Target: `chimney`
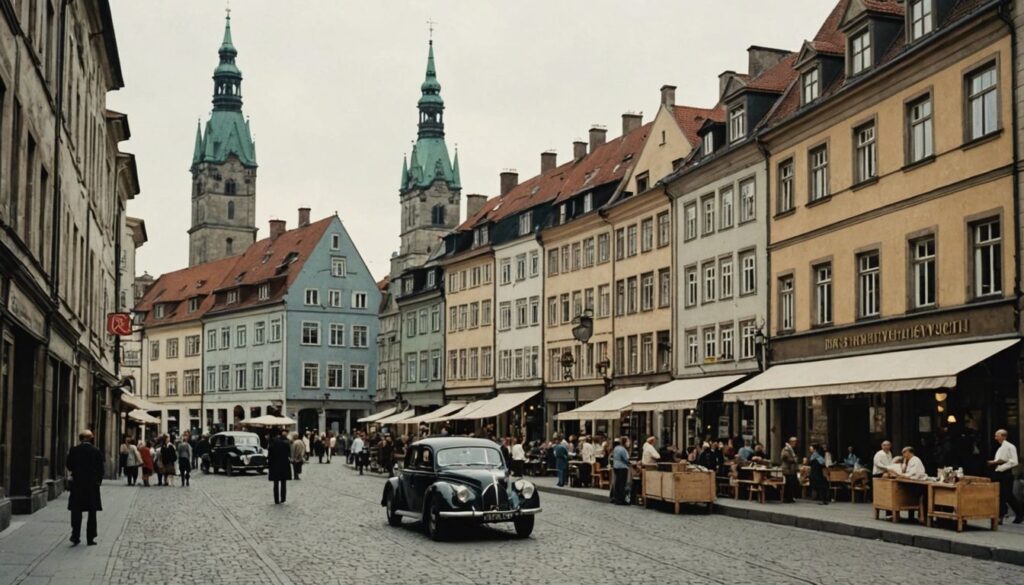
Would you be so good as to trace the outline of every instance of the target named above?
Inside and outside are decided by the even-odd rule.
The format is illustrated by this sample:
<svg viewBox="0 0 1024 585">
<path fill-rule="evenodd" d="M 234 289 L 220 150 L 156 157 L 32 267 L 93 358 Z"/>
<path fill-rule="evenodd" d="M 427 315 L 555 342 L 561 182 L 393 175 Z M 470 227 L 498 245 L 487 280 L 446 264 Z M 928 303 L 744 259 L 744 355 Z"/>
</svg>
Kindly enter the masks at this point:
<svg viewBox="0 0 1024 585">
<path fill-rule="evenodd" d="M 622 135 L 625 135 L 634 130 L 638 129 L 642 124 L 642 114 L 630 113 L 624 113 L 622 116 Z"/>
<path fill-rule="evenodd" d="M 557 167 L 557 152 L 550 150 L 541 153 L 541 173 L 545 173 Z"/>
<path fill-rule="evenodd" d="M 757 77 L 767 70 L 781 62 L 789 53 L 789 51 L 759 46 L 755 46 L 748 47 L 748 73 L 752 79 Z"/>
<path fill-rule="evenodd" d="M 607 131 L 606 128 L 597 125 L 593 125 L 589 131 L 589 152 L 593 153 L 596 149 L 605 143 Z"/>
<path fill-rule="evenodd" d="M 573 141 L 573 158 L 577 161 L 585 157 L 587 153 L 587 143 L 582 141 Z"/>
<path fill-rule="evenodd" d="M 298 209 L 298 227 L 304 227 L 310 225 L 310 208 L 306 207 L 302 207 Z"/>
<path fill-rule="evenodd" d="M 270 238 L 273 240 L 275 239 L 286 231 L 286 220 L 272 219 L 269 223 Z"/>
<path fill-rule="evenodd" d="M 663 85 L 660 90 L 661 94 L 661 104 L 666 107 L 671 108 L 675 106 L 675 94 L 676 86 L 670 85 Z"/>
<path fill-rule="evenodd" d="M 724 97 L 724 94 L 729 83 L 736 74 L 736 71 L 727 70 L 719 75 L 719 94 L 720 98 Z"/>
<path fill-rule="evenodd" d="M 505 195 L 515 187 L 518 185 L 518 174 L 515 170 L 507 169 L 500 173 L 500 195 Z"/>
<path fill-rule="evenodd" d="M 483 207 L 487 198 L 485 195 L 475 194 L 468 194 L 466 197 L 466 217 L 467 219 L 477 214 Z"/>
</svg>

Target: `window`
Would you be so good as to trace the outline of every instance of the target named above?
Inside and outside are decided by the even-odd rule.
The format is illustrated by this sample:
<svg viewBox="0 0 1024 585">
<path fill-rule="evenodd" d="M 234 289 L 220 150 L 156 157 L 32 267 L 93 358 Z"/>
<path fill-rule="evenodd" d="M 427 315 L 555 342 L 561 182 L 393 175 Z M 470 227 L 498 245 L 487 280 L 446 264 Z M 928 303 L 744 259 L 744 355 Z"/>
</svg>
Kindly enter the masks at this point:
<svg viewBox="0 0 1024 585">
<path fill-rule="evenodd" d="M 620 316 L 624 314 L 626 309 L 626 288 L 624 280 L 618 280 L 616 283 L 615 316 Z"/>
<path fill-rule="evenodd" d="M 440 350 L 431 350 L 430 379 L 433 380 L 441 380 L 441 357 Z"/>
<path fill-rule="evenodd" d="M 326 384 L 328 389 L 339 389 L 343 388 L 344 380 L 344 366 L 337 364 L 326 364 Z"/>
<path fill-rule="evenodd" d="M 278 342 L 281 340 L 282 330 L 282 324 L 281 319 L 272 319 L 270 322 L 270 342 Z"/>
<path fill-rule="evenodd" d="M 368 347 L 368 327 L 364 325 L 352 325 L 352 347 L 359 348 L 364 348 Z"/>
<path fill-rule="evenodd" d="M 539 263 L 540 261 L 540 255 L 539 251 L 535 250 L 530 252 L 529 259 L 529 271 L 530 277 L 535 277 L 539 275 L 540 271 Z M 593 258 L 591 252 L 591 264 Z M 590 241 L 592 244 L 592 240 L 587 240 Z"/>
<path fill-rule="evenodd" d="M 504 331 L 511 328 L 512 313 L 511 302 L 507 301 L 499 303 L 498 324 L 499 330 Z"/>
<path fill-rule="evenodd" d="M 720 327 L 720 355 L 722 360 L 730 360 L 734 359 L 734 329 L 732 324 L 727 324 Z"/>
<path fill-rule="evenodd" d="M 320 345 L 320 322 L 315 322 L 303 321 L 301 325 L 301 341 L 302 345 Z"/>
<path fill-rule="evenodd" d="M 636 335 L 632 335 L 627 338 L 628 374 L 634 374 L 638 373 L 639 360 L 638 349 L 638 340 Z"/>
<path fill-rule="evenodd" d="M 177 396 L 178 394 L 177 372 L 169 372 L 165 374 L 166 390 L 166 396 Z"/>
<path fill-rule="evenodd" d="M 553 276 L 559 274 L 558 249 L 554 250 L 548 250 L 547 268 L 547 272 L 548 276 Z"/>
<path fill-rule="evenodd" d="M 740 352 L 740 359 L 750 359 L 755 357 L 756 345 L 756 327 L 753 320 L 740 322 L 741 341 Z"/>
<path fill-rule="evenodd" d="M 880 309 L 880 259 L 878 251 L 861 254 L 857 257 L 858 281 L 858 313 L 861 318 L 871 317 L 879 315 Z"/>
<path fill-rule="evenodd" d="M 734 192 L 732 186 L 722 189 L 719 194 L 720 206 L 720 217 L 721 229 L 732 227 L 734 220 Z"/>
<path fill-rule="evenodd" d="M 872 50 L 870 29 L 864 29 L 863 31 L 854 34 L 850 41 L 850 71 L 852 75 L 858 74 L 870 68 L 873 62 L 872 57 Z"/>
<path fill-rule="evenodd" d="M 595 238 L 588 238 L 583 241 L 583 255 L 582 264 L 584 268 L 593 266 L 595 262 Z"/>
<path fill-rule="evenodd" d="M 529 234 L 532 230 L 532 212 L 526 212 L 519 215 L 518 220 L 518 235 L 523 236 Z"/>
<path fill-rule="evenodd" d="M 418 380 L 417 364 L 418 364 L 416 353 L 408 353 L 406 356 L 406 382 L 413 383 Z"/>
<path fill-rule="evenodd" d="M 331 323 L 329 326 L 329 346 L 334 347 L 340 347 L 344 346 L 345 340 L 345 325 L 340 323 Z"/>
<path fill-rule="evenodd" d="M 421 308 L 418 313 L 418 328 L 420 335 L 424 334 L 428 332 L 428 314 L 426 308 Z"/>
<path fill-rule="evenodd" d="M 411 311 L 405 314 L 406 332 L 407 337 L 412 337 L 416 336 L 417 332 L 417 323 L 416 318 L 415 311 Z"/>
<path fill-rule="evenodd" d="M 975 140 L 986 136 L 998 130 L 999 119 L 998 114 L 997 73 L 995 63 L 991 63 L 968 75 L 967 80 L 967 96 L 968 140 Z"/>
<path fill-rule="evenodd" d="M 177 338 L 167 339 L 166 346 L 167 346 L 166 357 L 169 359 L 178 358 L 178 349 L 179 341 Z"/>
<path fill-rule="evenodd" d="M 245 390 L 247 387 L 247 368 L 245 364 L 237 364 L 235 367 L 235 390 Z"/>
<path fill-rule="evenodd" d="M 237 290 L 229 290 L 226 295 L 226 303 L 230 305 L 231 304 L 237 304 L 239 296 Z"/>
<path fill-rule="evenodd" d="M 159 374 L 151 374 L 150 379 L 150 383 L 148 391 L 148 396 L 155 397 L 160 396 L 160 378 Z"/>
<path fill-rule="evenodd" d="M 454 350 L 449 350 L 449 358 L 448 379 L 453 380 L 458 378 L 458 351 Z"/>
<path fill-rule="evenodd" d="M 748 179 L 741 182 L 739 187 L 740 191 L 740 223 L 754 220 L 756 216 L 756 192 L 754 179 Z"/>
<path fill-rule="evenodd" d="M 429 288 L 434 288 L 436 284 L 436 274 L 433 270 L 427 273 L 426 286 Z"/>
<path fill-rule="evenodd" d="M 231 389 L 231 379 L 230 381 L 231 370 L 229 365 L 221 365 L 219 374 L 220 376 L 220 383 L 219 390 L 226 391 Z"/>
<path fill-rule="evenodd" d="M 636 313 L 638 308 L 638 281 L 637 277 L 631 277 L 626 280 L 627 296 L 627 312 L 630 314 Z"/>
<path fill-rule="evenodd" d="M 207 351 L 212 351 L 216 350 L 217 331 L 215 329 L 208 331 Z"/>
<path fill-rule="evenodd" d="M 516 328 L 526 327 L 529 323 L 529 319 L 528 298 L 516 299 Z"/>
<path fill-rule="evenodd" d="M 1001 227 L 998 219 L 978 223 L 973 226 L 973 244 L 974 296 L 979 297 L 998 294 L 1002 291 L 1001 247 Z"/>
<path fill-rule="evenodd" d="M 581 242 L 576 242 L 571 245 L 572 269 L 574 271 L 579 270 L 581 267 L 582 258 L 581 249 Z"/>
<path fill-rule="evenodd" d="M 818 325 L 826 325 L 831 323 L 833 318 L 832 311 L 832 270 L 831 263 L 826 263 L 814 267 L 815 283 L 815 323 Z"/>
<path fill-rule="evenodd" d="M 711 155 L 714 151 L 714 145 L 713 132 L 709 131 L 702 137 L 703 148 L 703 152 L 704 156 Z"/>
<path fill-rule="evenodd" d="M 268 388 L 278 388 L 281 386 L 280 367 L 280 361 L 270 361 L 268 367 Z"/>
<path fill-rule="evenodd" d="M 630 257 L 637 255 L 637 225 L 632 225 L 627 227 L 627 252 Z"/>
<path fill-rule="evenodd" d="M 860 127 L 854 130 L 855 152 L 856 163 L 855 174 L 855 183 L 861 183 L 876 177 L 876 138 L 875 123 L 871 122 Z"/>
<path fill-rule="evenodd" d="M 160 341 L 150 341 L 150 360 L 155 361 L 159 359 L 160 355 Z"/>
<path fill-rule="evenodd" d="M 820 95 L 820 81 L 819 70 L 816 68 L 804 73 L 801 78 L 802 90 L 802 103 L 805 105 L 810 103 L 817 99 Z"/>
<path fill-rule="evenodd" d="M 744 295 L 756 293 L 756 257 L 754 249 L 740 254 L 741 274 L 741 282 L 740 293 Z"/>
<path fill-rule="evenodd" d="M 716 362 L 719 355 L 717 340 L 717 332 L 715 326 L 711 326 L 703 329 L 703 338 L 704 362 Z"/>
<path fill-rule="evenodd" d="M 188 302 L 188 313 L 194 313 L 199 309 L 200 305 L 200 298 L 191 298 Z"/>
<path fill-rule="evenodd" d="M 699 361 L 700 349 L 699 351 L 698 337 L 696 331 L 690 331 L 686 333 L 687 365 L 692 366 L 698 365 Z"/>
<path fill-rule="evenodd" d="M 480 349 L 480 378 L 491 378 L 491 370 L 493 362 L 491 358 L 491 348 L 485 347 Z"/>
<path fill-rule="evenodd" d="M 499 274 L 500 284 L 505 285 L 510 284 L 512 280 L 512 273 L 511 258 L 503 258 L 499 264 Z"/>
<path fill-rule="evenodd" d="M 697 237 L 697 208 L 696 203 L 689 203 L 684 208 L 684 239 L 687 240 L 693 239 Z"/>
<path fill-rule="evenodd" d="M 641 276 L 640 295 L 640 309 L 643 311 L 653 310 L 655 302 L 655 293 L 654 272 L 644 274 Z"/>
<path fill-rule="evenodd" d="M 658 306 L 662 308 L 671 306 L 671 271 L 667 268 L 659 270 L 658 276 L 659 280 L 659 299 Z"/>
<path fill-rule="evenodd" d="M 684 274 L 686 295 L 685 300 L 685 305 L 688 307 L 697 305 L 698 297 L 699 292 L 698 287 L 698 276 L 696 267 L 687 267 Z"/>
<path fill-rule="evenodd" d="M 828 155 L 827 146 L 824 145 L 813 149 L 809 152 L 810 182 L 810 201 L 817 201 L 825 198 L 829 196 Z"/>
<path fill-rule="evenodd" d="M 636 190 L 637 194 L 646 192 L 649 188 L 649 172 L 644 172 L 636 176 Z"/>
<path fill-rule="evenodd" d="M 244 324 L 236 327 L 236 347 L 242 348 L 246 346 L 247 342 L 247 328 Z"/>
<path fill-rule="evenodd" d="M 529 321 L 531 326 L 535 326 L 540 324 L 540 296 L 534 296 L 529 299 L 529 308 L 530 316 Z"/>
<path fill-rule="evenodd" d="M 716 203 L 713 195 L 703 197 L 701 201 L 703 214 L 702 235 L 708 235 L 714 232 L 716 225 L 715 211 L 716 209 Z"/>
<path fill-rule="evenodd" d="M 305 289 L 305 305 L 312 306 L 319 305 L 319 293 L 318 289 Z"/>
<path fill-rule="evenodd" d="M 934 235 L 911 242 L 911 274 L 913 282 L 913 308 L 920 308 L 930 307 L 936 305 L 936 275 L 935 271 L 936 249 Z"/>
<path fill-rule="evenodd" d="M 570 252 L 571 248 L 570 245 L 565 245 L 561 247 L 561 263 L 562 261 L 561 272 L 566 273 L 570 272 L 571 268 L 571 259 Z"/>
<path fill-rule="evenodd" d="M 671 242 L 671 235 L 670 231 L 671 227 L 670 212 L 663 212 L 657 215 L 658 237 L 658 247 L 668 246 Z"/>
<path fill-rule="evenodd" d="M 793 160 L 789 159 L 779 164 L 778 171 L 778 193 L 777 208 L 776 212 L 781 214 L 789 211 L 794 208 L 793 183 L 794 167 Z"/>
<path fill-rule="evenodd" d="M 512 375 L 511 350 L 502 350 L 499 352 L 498 379 L 502 381 L 511 379 Z"/>
<path fill-rule="evenodd" d="M 912 164 L 932 156 L 934 152 L 933 137 L 932 105 L 931 96 L 927 95 L 908 104 L 907 109 L 908 137 L 908 163 Z"/>
<path fill-rule="evenodd" d="M 597 236 L 598 262 L 601 263 L 608 261 L 610 258 L 610 237 L 608 233 L 604 233 Z"/>
<path fill-rule="evenodd" d="M 340 250 L 340 234 L 331 234 L 331 250 Z"/>
<path fill-rule="evenodd" d="M 484 225 L 477 228 L 474 232 L 474 236 L 473 247 L 475 247 L 487 244 L 489 241 L 488 226 Z"/>
<path fill-rule="evenodd" d="M 200 343 L 201 337 L 198 335 L 185 336 L 185 356 L 187 357 L 198 356 L 201 350 Z"/>
<path fill-rule="evenodd" d="M 593 192 L 587 192 L 582 199 L 583 203 L 583 212 L 585 213 L 590 212 L 593 208 Z"/>
<path fill-rule="evenodd" d="M 734 142 L 745 137 L 746 131 L 745 108 L 742 106 L 735 106 L 729 110 L 729 138 L 730 142 Z"/>
<path fill-rule="evenodd" d="M 731 256 L 719 260 L 719 265 L 720 285 L 719 296 L 723 299 L 732 297 L 733 293 L 733 260 Z"/>
<path fill-rule="evenodd" d="M 357 309 L 367 309 L 367 294 L 364 292 L 354 292 L 352 302 L 352 308 Z"/>
<path fill-rule="evenodd" d="M 560 295 L 561 319 L 561 323 L 568 323 L 572 320 L 570 305 L 570 296 L 567 292 Z"/>
<path fill-rule="evenodd" d="M 302 388 L 320 388 L 319 371 L 319 363 L 307 362 L 303 363 Z"/>
<path fill-rule="evenodd" d="M 481 317 L 480 322 L 481 326 L 490 326 L 492 321 L 492 300 L 483 300 L 480 305 L 481 309 Z"/>
<path fill-rule="evenodd" d="M 547 323 L 549 327 L 558 325 L 559 321 L 558 316 L 558 297 L 552 296 L 548 297 L 547 306 Z"/>
<path fill-rule="evenodd" d="M 220 349 L 228 349 L 231 347 L 230 328 L 226 327 L 221 328 L 221 338 Z"/>
<path fill-rule="evenodd" d="M 217 389 L 217 368 L 213 366 L 206 367 L 206 390 L 212 391 Z"/>
<path fill-rule="evenodd" d="M 345 277 L 347 273 L 346 264 L 346 259 L 343 257 L 333 257 L 331 260 L 331 270 L 332 276 L 337 277 Z"/>
<path fill-rule="evenodd" d="M 784 332 L 793 331 L 795 326 L 794 280 L 792 276 L 787 276 L 779 279 L 779 295 L 780 317 L 779 330 Z"/>
<path fill-rule="evenodd" d="M 328 291 L 328 303 L 330 307 L 340 308 L 342 303 L 341 299 L 342 297 L 342 290 L 332 289 Z"/>
<path fill-rule="evenodd" d="M 482 274 L 483 272 L 482 280 L 482 284 L 490 284 L 492 279 L 492 274 L 491 276 L 492 268 L 491 264 L 487 264 L 482 267 Z"/>
<path fill-rule="evenodd" d="M 641 240 L 640 244 L 642 252 L 647 252 L 654 248 L 654 222 L 653 218 L 646 218 L 641 223 L 641 235 L 640 233 Z"/>
<path fill-rule="evenodd" d="M 601 318 L 610 316 L 611 310 L 611 297 L 610 286 L 606 284 L 598 286 L 598 299 L 597 316 Z"/>
<path fill-rule="evenodd" d="M 933 0 L 911 0 L 909 13 L 910 29 L 910 37 L 912 41 L 917 40 L 930 33 L 933 29 Z"/>
<path fill-rule="evenodd" d="M 716 286 L 717 278 L 715 261 L 704 263 L 702 270 L 704 278 L 703 302 L 711 302 L 716 300 Z"/>
</svg>

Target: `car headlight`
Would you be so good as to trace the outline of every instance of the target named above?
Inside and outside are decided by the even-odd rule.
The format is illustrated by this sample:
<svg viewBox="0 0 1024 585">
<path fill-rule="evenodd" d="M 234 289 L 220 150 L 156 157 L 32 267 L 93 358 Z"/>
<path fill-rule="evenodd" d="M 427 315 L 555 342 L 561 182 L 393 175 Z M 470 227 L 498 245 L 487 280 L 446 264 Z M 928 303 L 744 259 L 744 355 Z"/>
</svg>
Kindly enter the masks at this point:
<svg viewBox="0 0 1024 585">
<path fill-rule="evenodd" d="M 471 497 L 471 492 L 467 487 L 460 485 L 454 487 L 454 491 L 456 498 L 459 502 L 464 504 L 468 502 Z"/>
<path fill-rule="evenodd" d="M 531 499 L 535 492 L 535 486 L 531 482 L 523 480 L 518 480 L 513 484 L 515 489 L 521 493 L 524 499 Z"/>
</svg>

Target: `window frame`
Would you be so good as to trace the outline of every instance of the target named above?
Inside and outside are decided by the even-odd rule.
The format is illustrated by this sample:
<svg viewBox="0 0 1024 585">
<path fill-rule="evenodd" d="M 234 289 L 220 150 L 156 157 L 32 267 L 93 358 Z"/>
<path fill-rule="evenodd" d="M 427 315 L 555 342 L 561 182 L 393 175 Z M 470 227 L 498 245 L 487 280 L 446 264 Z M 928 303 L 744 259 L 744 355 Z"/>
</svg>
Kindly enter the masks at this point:
<svg viewBox="0 0 1024 585">
<path fill-rule="evenodd" d="M 852 166 L 853 172 L 853 187 L 870 183 L 878 180 L 878 131 L 877 118 L 873 117 L 854 126 L 852 130 L 852 146 L 851 150 L 853 154 Z M 870 139 L 862 142 L 862 135 L 870 129 Z M 862 155 L 869 155 L 863 161 Z"/>
<path fill-rule="evenodd" d="M 908 301 L 908 311 L 920 311 L 938 308 L 938 256 L 937 235 L 935 231 L 927 231 L 927 232 L 915 234 L 907 239 Z M 920 303 L 920 276 L 919 271 L 921 266 L 930 265 L 929 273 L 931 286 L 931 302 Z M 929 255 L 918 256 L 918 247 L 927 242 L 931 242 L 931 251 Z"/>
<path fill-rule="evenodd" d="M 830 176 L 830 159 L 829 146 L 828 142 L 823 142 L 808 148 L 807 153 L 808 190 L 807 194 L 808 200 L 808 205 L 826 201 L 831 197 Z M 815 191 L 816 185 L 815 174 L 819 169 L 824 173 L 823 184 L 824 192 L 815 197 Z M 819 153 L 824 153 L 824 163 L 815 163 L 815 155 Z"/>
<path fill-rule="evenodd" d="M 812 322 L 814 327 L 827 327 L 834 324 L 834 268 L 831 259 L 811 263 L 812 305 Z M 823 278 L 821 270 L 828 270 L 827 278 Z"/>
<path fill-rule="evenodd" d="M 935 127 L 934 94 L 933 87 L 928 88 L 904 101 L 904 146 L 905 168 L 935 160 L 935 140 L 934 131 Z M 915 157 L 915 130 L 919 125 L 927 129 L 922 131 L 926 134 L 927 140 L 923 146 L 926 153 Z M 915 121 L 914 116 L 915 109 L 925 103 L 928 103 L 928 114 Z"/>
<path fill-rule="evenodd" d="M 816 66 L 800 73 L 801 105 L 805 106 L 815 101 L 821 97 L 821 72 L 820 67 Z M 813 76 L 813 82 L 808 84 L 808 79 Z M 813 90 L 811 95 L 809 96 L 808 90 Z"/>
<path fill-rule="evenodd" d="M 847 55 L 849 56 L 847 70 L 847 74 L 852 77 L 869 71 L 874 66 L 874 45 L 872 35 L 872 30 L 870 25 L 866 25 L 852 34 L 847 35 Z M 866 40 L 861 45 L 859 50 L 854 46 L 862 39 Z"/>
<path fill-rule="evenodd" d="M 882 268 L 880 247 L 859 251 L 855 256 L 855 273 L 857 278 L 856 291 L 856 315 L 858 320 L 867 320 L 880 318 L 882 314 L 882 302 L 883 298 L 881 290 L 882 284 L 881 272 Z M 869 296 L 870 291 L 866 290 L 866 278 L 873 280 L 874 288 L 873 294 L 874 312 L 870 312 L 866 304 L 871 300 Z M 865 267 L 864 261 L 874 257 L 877 265 Z"/>
<path fill-rule="evenodd" d="M 795 158 L 791 156 L 777 163 L 777 186 L 778 194 L 776 200 L 776 215 L 780 215 L 792 212 L 795 208 L 795 186 L 794 182 L 795 172 Z M 784 197 L 788 197 L 788 206 L 785 201 Z M 788 168 L 788 174 L 783 172 Z"/>
<path fill-rule="evenodd" d="M 970 144 L 976 142 L 983 141 L 1000 134 L 1003 128 L 1001 110 L 1002 104 L 1001 87 L 1002 83 L 1001 74 L 1001 56 L 997 54 L 985 58 L 964 70 L 962 87 L 963 93 L 963 110 L 964 144 Z M 994 108 L 995 123 L 993 129 L 976 136 L 973 134 L 974 119 L 971 105 L 976 95 L 986 96 L 990 93 L 994 94 L 995 103 Z M 986 88 L 979 94 L 973 94 L 971 88 L 972 79 L 979 76 L 990 69 L 994 72 L 994 83 L 990 88 Z"/>
</svg>

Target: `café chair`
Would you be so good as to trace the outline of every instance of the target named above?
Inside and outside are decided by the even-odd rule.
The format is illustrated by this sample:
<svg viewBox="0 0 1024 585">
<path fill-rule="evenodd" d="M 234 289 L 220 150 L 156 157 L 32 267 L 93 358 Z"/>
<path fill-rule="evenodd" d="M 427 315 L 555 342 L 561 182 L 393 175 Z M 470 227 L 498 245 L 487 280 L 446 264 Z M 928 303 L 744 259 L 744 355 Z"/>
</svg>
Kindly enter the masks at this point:
<svg viewBox="0 0 1024 585">
<path fill-rule="evenodd" d="M 600 462 L 595 462 L 592 467 L 592 486 L 602 489 L 610 487 L 610 482 L 607 473 L 608 470 L 602 468 Z"/>
</svg>

